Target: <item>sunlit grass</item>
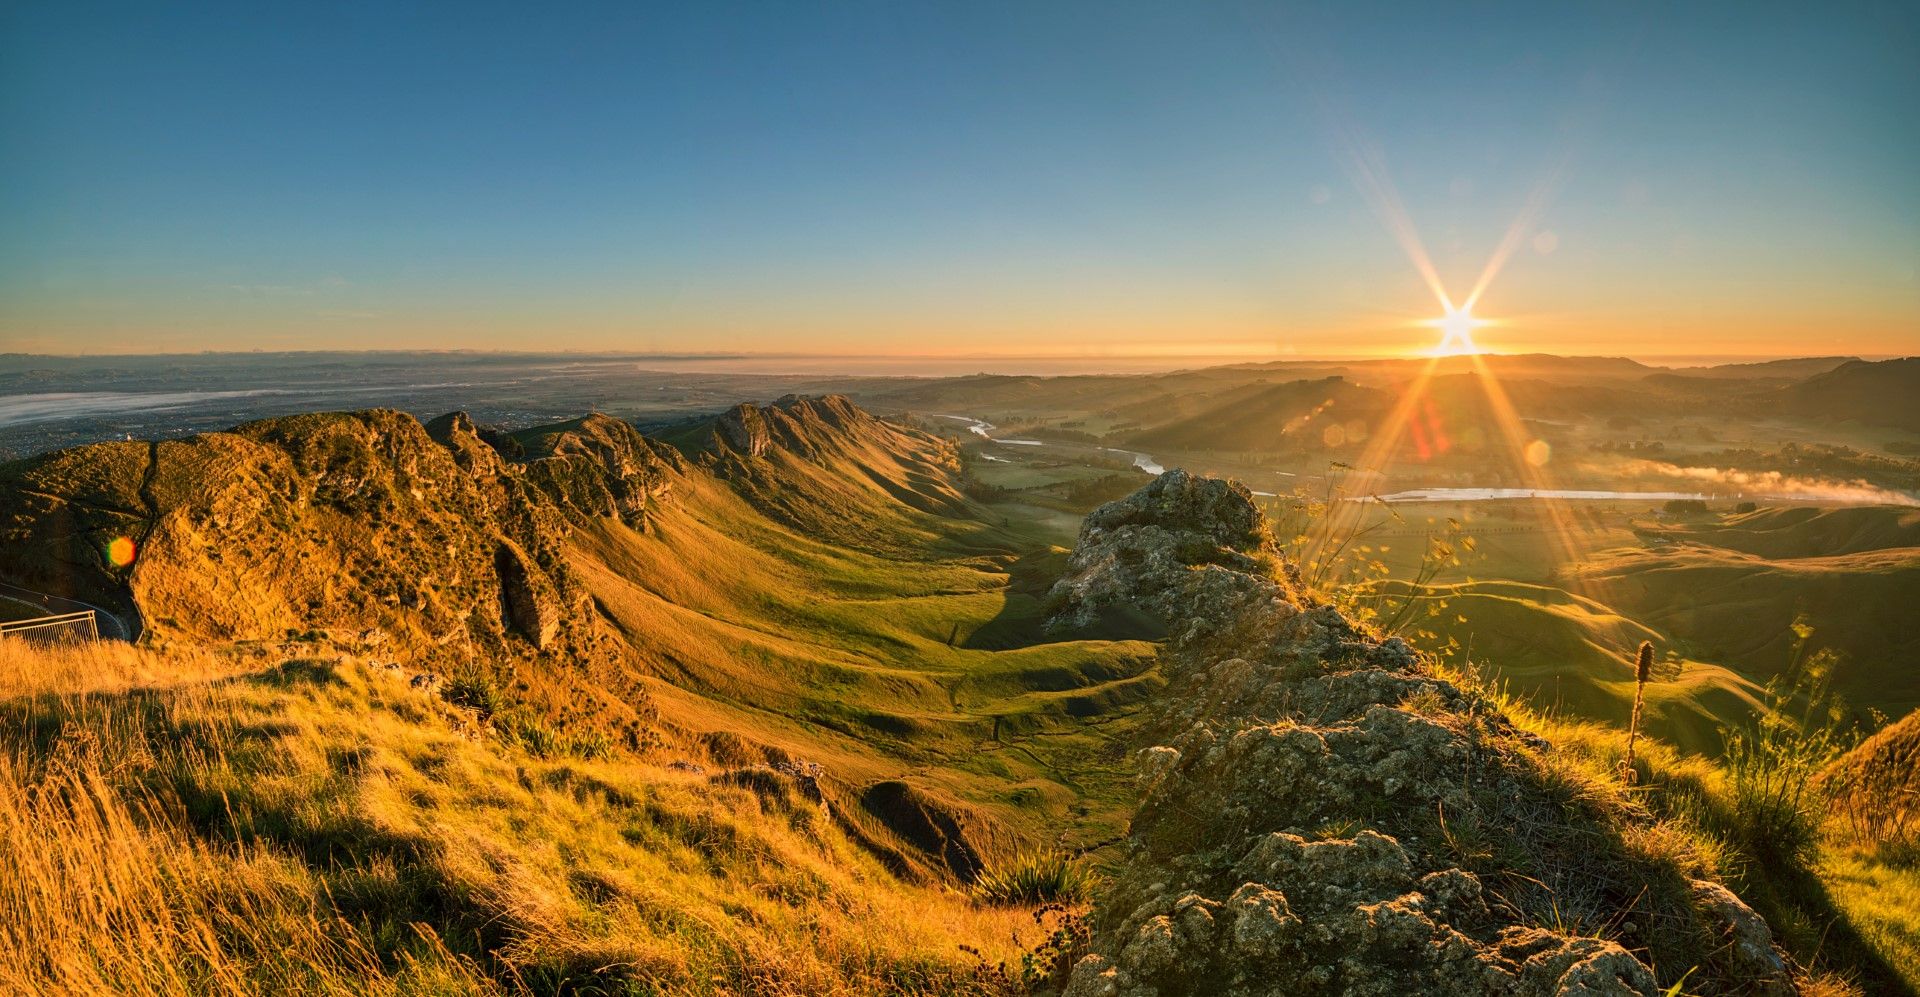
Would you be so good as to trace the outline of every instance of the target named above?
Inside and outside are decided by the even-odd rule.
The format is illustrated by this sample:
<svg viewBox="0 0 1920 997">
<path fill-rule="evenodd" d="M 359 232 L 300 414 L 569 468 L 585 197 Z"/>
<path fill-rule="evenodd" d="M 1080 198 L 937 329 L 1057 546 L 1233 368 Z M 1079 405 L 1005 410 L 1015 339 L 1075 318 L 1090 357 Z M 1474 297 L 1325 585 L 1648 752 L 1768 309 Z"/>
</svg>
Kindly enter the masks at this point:
<svg viewBox="0 0 1920 997">
<path fill-rule="evenodd" d="M 1905 968 L 1907 986 L 1920 990 L 1920 920 L 1914 916 L 1920 909 L 1920 863 L 1909 857 L 1893 860 L 1872 844 L 1840 843 L 1824 849 L 1820 862 L 1821 879 L 1832 891 L 1838 906 L 1869 944 L 1879 951 L 1892 966 Z"/>
<path fill-rule="evenodd" d="M 845 834 L 826 809 L 799 796 L 623 756 L 598 760 L 538 751 L 525 731 L 487 733 L 470 713 L 351 660 L 291 662 L 236 681 L 188 685 L 165 673 L 166 656 L 141 653 L 101 690 L 0 703 L 12 735 L 0 749 L 0 991 L 24 993 L 393 993 L 596 992 L 833 994 L 999 993 L 1008 983 L 990 965 L 1014 964 L 1038 932 L 1027 906 L 984 906 L 950 887 L 902 882 Z M 15 688 L 33 685 L 37 661 L 46 685 L 74 685 L 73 656 L 8 649 Z M 206 661 L 187 657 L 188 673 L 208 671 Z"/>
<path fill-rule="evenodd" d="M 1777 940 L 1810 971 L 1801 992 L 1835 996 L 1863 994 L 1857 974 L 1863 960 L 1870 960 L 1909 988 L 1920 988 L 1920 932 L 1914 931 L 1912 914 L 1920 905 L 1920 866 L 1907 851 L 1887 847 L 1843 818 L 1812 782 L 1813 775 L 1835 754 L 1834 735 L 1819 723 L 1776 733 L 1750 750 L 1741 766 L 1731 767 L 1716 758 L 1682 753 L 1659 741 L 1642 738 L 1636 751 L 1634 782 L 1623 780 L 1627 733 L 1619 727 L 1539 710 L 1474 669 L 1446 668 L 1449 678 L 1492 697 L 1516 724 L 1549 740 L 1554 748 L 1539 760 L 1589 800 L 1641 816 L 1632 824 L 1629 846 L 1669 858 L 1691 875 L 1728 882 L 1769 921 Z"/>
<path fill-rule="evenodd" d="M 70 642 L 42 645 L 15 638 L 0 638 L 0 700 L 43 694 L 62 695 L 121 692 L 136 688 L 154 688 L 200 683 L 256 670 L 265 664 L 264 650 L 258 658 L 250 653 L 219 653 L 198 649 L 182 649 L 161 653 L 116 641 Z"/>
<path fill-rule="evenodd" d="M 165 796 L 117 786 L 101 752 L 76 747 L 30 771 L 16 743 L 0 756 L 0 960 L 0 991 L 19 994 L 88 993 L 165 997 L 275 992 L 321 994 L 494 993 L 500 988 L 439 946 L 428 928 L 419 932 L 416 948 L 395 962 L 382 962 L 363 929 L 339 918 L 316 893 L 317 879 L 299 864 L 267 848 L 202 840 L 173 824 Z"/>
</svg>

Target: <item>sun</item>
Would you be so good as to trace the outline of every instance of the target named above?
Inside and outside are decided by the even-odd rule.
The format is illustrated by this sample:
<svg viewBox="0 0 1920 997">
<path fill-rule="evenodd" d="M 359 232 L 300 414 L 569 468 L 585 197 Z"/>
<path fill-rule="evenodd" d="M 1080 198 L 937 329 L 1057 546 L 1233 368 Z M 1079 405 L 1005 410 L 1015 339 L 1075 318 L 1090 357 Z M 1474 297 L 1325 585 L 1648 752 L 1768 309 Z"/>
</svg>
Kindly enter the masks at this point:
<svg viewBox="0 0 1920 997">
<path fill-rule="evenodd" d="M 1483 352 L 1473 339 L 1472 329 L 1488 324 L 1474 317 L 1468 309 L 1463 307 L 1457 309 L 1449 308 L 1444 317 L 1426 323 L 1442 330 L 1443 337 L 1430 354 L 1439 357 L 1474 355 Z"/>
</svg>

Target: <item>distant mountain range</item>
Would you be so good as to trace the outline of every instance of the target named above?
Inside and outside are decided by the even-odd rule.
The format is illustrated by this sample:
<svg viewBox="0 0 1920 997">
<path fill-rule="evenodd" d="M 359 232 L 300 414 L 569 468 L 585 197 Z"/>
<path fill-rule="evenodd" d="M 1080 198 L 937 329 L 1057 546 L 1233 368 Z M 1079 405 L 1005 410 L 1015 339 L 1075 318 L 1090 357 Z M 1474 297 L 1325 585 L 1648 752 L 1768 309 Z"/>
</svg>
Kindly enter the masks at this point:
<svg viewBox="0 0 1920 997">
<path fill-rule="evenodd" d="M 1520 417 L 1567 422 L 1704 416 L 1760 419 L 1784 415 L 1920 432 L 1920 358 L 1871 362 L 1838 356 L 1692 368 L 1653 367 L 1626 358 L 1488 355 L 1434 359 L 1388 359 L 1350 362 L 1288 361 L 1220 366 L 1155 374 L 1054 377 L 999 375 L 861 382 L 848 388 L 865 403 L 886 410 L 1029 413 L 1046 422 L 1046 413 L 1080 411 L 1104 415 L 1105 444 L 1220 452 L 1313 448 L 1329 425 L 1355 420 L 1374 425 L 1392 408 L 1406 385 L 1424 374 L 1431 399 L 1462 422 L 1492 426 L 1486 392 L 1478 382 L 1483 371 L 1495 377 Z"/>
</svg>

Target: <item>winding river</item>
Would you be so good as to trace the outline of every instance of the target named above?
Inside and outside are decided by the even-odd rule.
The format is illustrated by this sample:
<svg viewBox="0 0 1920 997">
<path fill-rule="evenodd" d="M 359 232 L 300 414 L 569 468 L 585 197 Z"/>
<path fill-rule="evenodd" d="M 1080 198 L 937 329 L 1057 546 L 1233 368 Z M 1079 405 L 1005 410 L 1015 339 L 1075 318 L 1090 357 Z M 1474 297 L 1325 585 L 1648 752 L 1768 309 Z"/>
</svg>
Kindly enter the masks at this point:
<svg viewBox="0 0 1920 997">
<path fill-rule="evenodd" d="M 1134 467 L 1149 475 L 1157 476 L 1165 471 L 1166 467 L 1146 453 L 1095 445 L 1067 443 L 1027 439 L 1000 438 L 991 435 L 996 428 L 993 424 L 973 417 L 935 413 L 936 417 L 967 424 L 969 431 L 987 440 L 1004 445 L 1037 447 L 1046 446 L 1089 450 L 1124 455 L 1130 458 Z M 990 460 L 1004 463 L 1004 459 L 984 455 Z"/>
<path fill-rule="evenodd" d="M 1756 499 L 1760 501 L 1858 505 L 1891 502 L 1898 504 L 1917 504 L 1914 497 L 1893 492 L 1868 499 L 1842 499 L 1830 494 L 1795 493 L 1736 495 L 1713 495 L 1702 492 L 1654 490 L 1546 489 L 1499 487 L 1428 487 L 1403 490 L 1377 496 L 1378 500 L 1389 503 L 1448 503 L 1541 500 L 1581 501 L 1643 501 Z M 1134 467 L 1147 474 L 1156 476 L 1167 470 L 1162 463 L 1147 453 L 1090 444 L 995 437 L 995 425 L 974 417 L 936 413 L 936 417 L 966 424 L 969 431 L 985 440 L 1004 445 L 1027 447 L 1054 447 L 1059 449 L 1111 453 L 1130 457 Z M 983 453 L 981 458 L 995 462 L 1007 462 L 1006 458 Z M 1353 496 L 1349 501 L 1374 501 L 1376 496 Z M 1253 490 L 1255 496 L 1274 497 L 1274 492 Z M 1265 472 L 1295 478 L 1291 472 L 1269 470 Z"/>
</svg>

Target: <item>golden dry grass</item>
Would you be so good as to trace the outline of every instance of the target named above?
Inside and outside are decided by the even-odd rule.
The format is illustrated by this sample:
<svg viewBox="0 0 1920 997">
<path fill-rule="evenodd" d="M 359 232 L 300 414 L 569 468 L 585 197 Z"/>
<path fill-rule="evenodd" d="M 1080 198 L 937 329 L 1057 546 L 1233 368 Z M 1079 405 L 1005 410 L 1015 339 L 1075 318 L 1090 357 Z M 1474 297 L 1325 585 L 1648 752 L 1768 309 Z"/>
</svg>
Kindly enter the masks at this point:
<svg viewBox="0 0 1920 997">
<path fill-rule="evenodd" d="M 328 914 L 304 871 L 264 849 L 209 844 L 172 828 L 158 799 L 117 788 L 92 752 L 61 758 L 36 777 L 23 770 L 16 752 L 0 755 L 0 852 L 6 868 L 0 879 L 0 991 L 15 994 L 118 994 L 163 997 L 281 992 L 318 994 L 493 993 L 496 986 L 433 944 L 427 959 L 409 955 L 400 974 L 390 973 L 355 926 Z"/>
<path fill-rule="evenodd" d="M 1039 935 L 1028 908 L 983 907 L 952 887 L 901 882 L 852 841 L 819 803 L 629 757 L 541 759 L 476 726 L 471 716 L 355 660 L 283 662 L 247 675 L 251 659 L 106 648 L 55 650 L 6 648 L 10 696 L 1 703 L 0 808 L 0 992 L 153 994 L 338 993 L 982 994 L 1007 992 L 1009 982 L 986 963 L 1014 964 Z"/>
<path fill-rule="evenodd" d="M 124 692 L 136 688 L 157 688 L 202 683 L 258 669 L 266 662 L 248 655 L 187 649 L 159 652 L 115 641 L 101 641 L 36 644 L 14 637 L 0 637 L 0 701 L 41 694 L 65 695 Z"/>
</svg>

